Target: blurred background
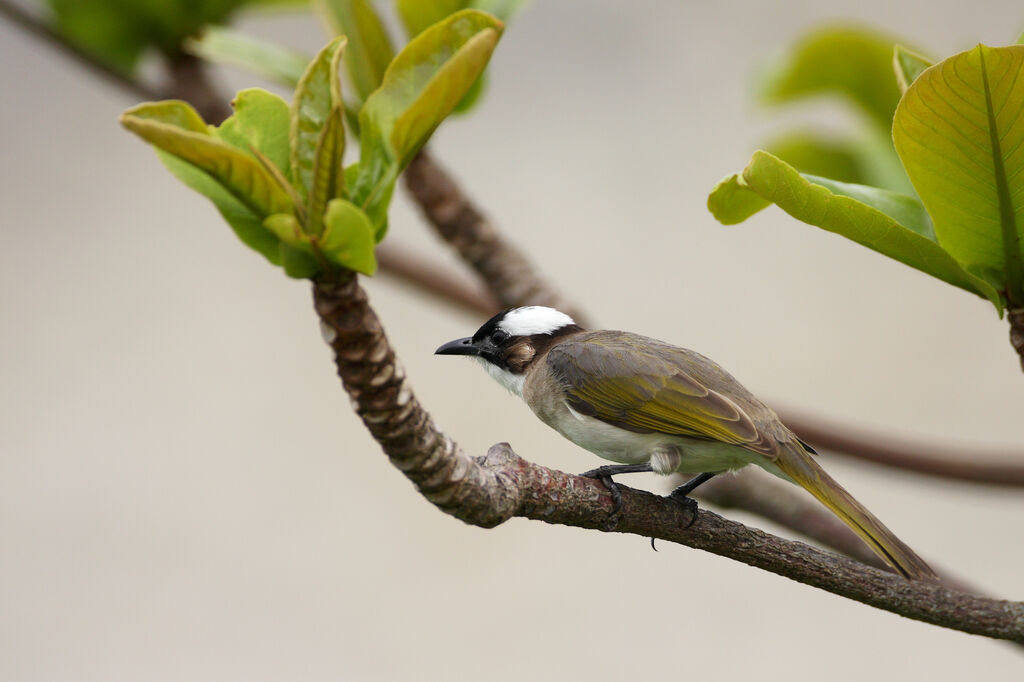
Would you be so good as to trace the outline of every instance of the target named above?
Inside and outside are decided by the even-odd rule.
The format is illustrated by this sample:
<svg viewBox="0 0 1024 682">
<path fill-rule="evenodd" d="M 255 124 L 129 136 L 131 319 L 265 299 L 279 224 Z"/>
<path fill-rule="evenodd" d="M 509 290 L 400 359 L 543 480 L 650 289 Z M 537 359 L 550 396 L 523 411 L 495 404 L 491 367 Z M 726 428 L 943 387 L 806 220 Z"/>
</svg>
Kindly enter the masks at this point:
<svg viewBox="0 0 1024 682">
<path fill-rule="evenodd" d="M 1008 645 L 907 620 L 714 556 L 661 542 L 653 553 L 646 539 L 514 520 L 492 531 L 470 527 L 437 511 L 391 466 L 351 412 L 319 333 L 307 283 L 289 280 L 239 243 L 206 200 L 174 181 L 147 147 L 118 127 L 117 114 L 136 102 L 40 42 L 0 20 L 3 242 L 0 270 L 0 676 L 4 680 L 462 680 L 698 678 L 704 680 L 1020 680 L 1024 654 Z M 881 431 L 976 449 L 1023 450 L 1024 377 L 990 304 L 771 209 L 740 226 L 723 228 L 705 210 L 706 195 L 721 177 L 741 169 L 765 138 L 799 121 L 842 128 L 852 117 L 841 104 L 816 102 L 769 113 L 755 106 L 750 83 L 756 67 L 812 26 L 841 20 L 886 29 L 941 57 L 977 44 L 1013 43 L 1024 24 L 1019 2 L 901 2 L 643 2 L 537 0 L 509 26 L 492 61 L 490 87 L 477 112 L 442 126 L 430 147 L 504 231 L 603 326 L 628 329 L 697 349 L 723 364 L 766 401 Z M 473 332 L 481 321 L 382 275 L 365 284 L 419 396 L 439 424 L 473 454 L 506 439 L 526 458 L 572 472 L 594 467 L 594 458 L 556 435 L 470 363 L 431 355 L 439 343 Z M 1024 497 L 1018 492 L 937 481 L 826 455 L 823 465 L 924 557 L 1001 598 L 1024 597 Z M 309 13 L 244 15 L 235 26 L 312 54 L 326 38 Z M 397 197 L 389 238 L 461 271 L 403 196 Z M 237 70 L 213 72 L 225 94 L 261 81 Z M 628 483 L 660 491 L 663 482 L 639 476 Z"/>
</svg>

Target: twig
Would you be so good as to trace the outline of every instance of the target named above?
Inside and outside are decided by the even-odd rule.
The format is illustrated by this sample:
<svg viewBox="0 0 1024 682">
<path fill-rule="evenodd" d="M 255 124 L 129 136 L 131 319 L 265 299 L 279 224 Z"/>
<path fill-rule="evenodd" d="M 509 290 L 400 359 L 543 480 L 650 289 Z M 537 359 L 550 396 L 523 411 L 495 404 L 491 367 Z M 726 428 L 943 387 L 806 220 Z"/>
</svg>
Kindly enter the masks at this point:
<svg viewBox="0 0 1024 682">
<path fill-rule="evenodd" d="M 511 307 L 533 304 L 550 306 L 568 313 L 579 323 L 586 326 L 586 316 L 542 278 L 528 258 L 518 248 L 506 241 L 477 207 L 469 199 L 441 167 L 424 149 L 412 161 L 404 172 L 406 186 L 436 231 L 478 274 L 503 307 Z"/>
<path fill-rule="evenodd" d="M 453 441 L 434 427 L 431 417 L 417 402 L 379 322 L 354 274 L 339 274 L 335 278 L 321 277 L 313 286 L 314 301 L 324 335 L 334 352 L 337 370 L 359 416 L 394 464 L 410 478 L 425 497 L 441 509 L 473 525 L 492 527 L 515 516 L 604 531 L 612 506 L 610 493 L 598 482 L 538 466 L 520 458 L 504 443 L 492 447 L 484 458 L 469 458 Z M 622 487 L 622 507 L 614 531 L 658 538 L 718 554 L 906 617 L 957 630 L 1024 643 L 1024 603 L 992 599 L 953 590 L 945 586 L 903 578 L 797 542 L 785 540 L 701 510 L 694 520 L 686 508 L 670 499 Z"/>
</svg>

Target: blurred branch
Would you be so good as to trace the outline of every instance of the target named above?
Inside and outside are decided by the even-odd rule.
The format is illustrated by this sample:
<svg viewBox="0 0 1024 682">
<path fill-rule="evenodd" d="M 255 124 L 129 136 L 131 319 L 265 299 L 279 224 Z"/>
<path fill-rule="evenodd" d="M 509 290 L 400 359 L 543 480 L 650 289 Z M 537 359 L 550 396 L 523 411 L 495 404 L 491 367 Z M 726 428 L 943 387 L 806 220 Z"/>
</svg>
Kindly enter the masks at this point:
<svg viewBox="0 0 1024 682">
<path fill-rule="evenodd" d="M 440 302 L 458 307 L 488 318 L 502 309 L 489 291 L 467 278 L 453 275 L 414 253 L 393 243 L 386 242 L 378 246 L 376 254 L 382 272 L 414 286 L 417 290 L 431 295 Z"/>
<path fill-rule="evenodd" d="M 913 443 L 825 422 L 819 418 L 779 410 L 783 422 L 810 444 L 832 452 L 900 470 L 924 474 L 947 479 L 1004 487 L 1024 487 L 1024 457 L 1019 453 L 985 454 L 922 443 Z"/>
<path fill-rule="evenodd" d="M 461 190 L 457 184 L 424 149 L 412 161 L 403 174 L 407 188 L 441 238 L 453 247 L 458 253 L 479 275 L 503 308 L 534 304 L 553 307 L 569 314 L 581 325 L 586 326 L 586 315 L 545 281 L 524 253 L 504 239 L 482 212 Z"/>
<path fill-rule="evenodd" d="M 142 81 L 135 74 L 117 69 L 90 52 L 76 45 L 52 27 L 41 17 L 26 10 L 11 0 L 0 0 L 0 15 L 8 19 L 13 24 L 66 56 L 102 80 L 112 84 L 136 98 L 149 101 L 171 98 L 182 99 L 191 103 L 207 122 L 218 123 L 231 114 L 231 109 L 211 85 L 205 65 L 194 57 L 183 55 L 167 62 L 170 83 L 163 88 L 155 87 Z"/>
<path fill-rule="evenodd" d="M 130 73 L 117 69 L 86 50 L 74 44 L 53 28 L 42 18 L 34 13 L 30 12 L 11 0 L 0 0 L 0 14 L 17 27 L 46 43 L 51 47 L 71 58 L 99 78 L 118 87 L 128 93 L 145 100 L 161 99 L 161 93 L 138 80 Z"/>
<path fill-rule="evenodd" d="M 604 531 L 612 510 L 611 496 L 600 482 L 537 466 L 517 456 L 505 442 L 492 447 L 484 458 L 470 458 L 449 438 L 434 427 L 431 417 L 417 402 L 378 319 L 353 273 L 340 273 L 334 278 L 322 277 L 313 283 L 313 296 L 324 337 L 333 350 L 338 373 L 358 415 L 390 459 L 434 505 L 468 523 L 489 529 L 515 516 Z M 990 599 L 922 581 L 912 581 L 797 542 L 785 540 L 701 510 L 694 519 L 686 507 L 673 500 L 622 486 L 622 504 L 614 531 L 661 539 L 718 554 L 906 617 L 965 632 L 1024 643 L 1024 603 Z"/>
</svg>

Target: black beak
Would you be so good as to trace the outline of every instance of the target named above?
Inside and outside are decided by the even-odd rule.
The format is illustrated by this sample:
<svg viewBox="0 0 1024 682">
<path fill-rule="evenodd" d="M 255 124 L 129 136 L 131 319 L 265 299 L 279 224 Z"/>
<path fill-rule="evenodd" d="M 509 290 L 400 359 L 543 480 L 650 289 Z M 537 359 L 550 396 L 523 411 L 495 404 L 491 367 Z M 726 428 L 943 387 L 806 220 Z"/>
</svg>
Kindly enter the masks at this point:
<svg viewBox="0 0 1024 682">
<path fill-rule="evenodd" d="M 471 336 L 465 338 L 457 339 L 444 344 L 435 351 L 435 354 L 442 355 L 465 355 L 474 356 L 479 355 L 479 349 L 474 345 Z"/>
</svg>

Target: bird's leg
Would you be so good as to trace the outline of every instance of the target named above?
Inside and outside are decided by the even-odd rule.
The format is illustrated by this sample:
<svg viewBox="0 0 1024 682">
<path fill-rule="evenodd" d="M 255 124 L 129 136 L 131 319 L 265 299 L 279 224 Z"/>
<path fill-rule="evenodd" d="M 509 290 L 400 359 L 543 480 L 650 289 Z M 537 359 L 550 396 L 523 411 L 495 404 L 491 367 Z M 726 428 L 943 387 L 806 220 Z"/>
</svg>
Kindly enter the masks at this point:
<svg viewBox="0 0 1024 682">
<path fill-rule="evenodd" d="M 698 507 L 697 501 L 688 496 L 696 488 L 717 474 L 706 472 L 697 475 L 685 483 L 674 489 L 669 495 L 670 498 L 678 500 L 684 504 L 691 513 L 691 521 L 687 527 L 693 523 L 696 519 Z"/>
<path fill-rule="evenodd" d="M 608 527 L 613 528 L 617 525 L 618 515 L 621 508 L 621 493 L 617 485 L 611 477 L 618 474 L 652 472 L 652 465 L 648 462 L 637 464 L 605 465 L 582 473 L 581 476 L 600 480 L 610 492 L 613 503 L 613 509 L 608 521 Z"/>
</svg>

